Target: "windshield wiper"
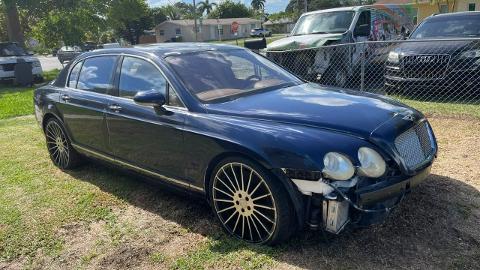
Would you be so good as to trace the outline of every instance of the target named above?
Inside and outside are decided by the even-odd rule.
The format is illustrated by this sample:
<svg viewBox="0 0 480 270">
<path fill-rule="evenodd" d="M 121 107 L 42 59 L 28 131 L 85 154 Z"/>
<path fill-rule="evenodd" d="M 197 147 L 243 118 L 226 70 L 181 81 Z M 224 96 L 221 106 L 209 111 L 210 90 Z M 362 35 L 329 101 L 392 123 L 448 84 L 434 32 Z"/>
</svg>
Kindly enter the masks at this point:
<svg viewBox="0 0 480 270">
<path fill-rule="evenodd" d="M 321 31 L 318 31 L 314 32 L 309 33 L 311 34 L 328 34 L 328 32 Z"/>
</svg>

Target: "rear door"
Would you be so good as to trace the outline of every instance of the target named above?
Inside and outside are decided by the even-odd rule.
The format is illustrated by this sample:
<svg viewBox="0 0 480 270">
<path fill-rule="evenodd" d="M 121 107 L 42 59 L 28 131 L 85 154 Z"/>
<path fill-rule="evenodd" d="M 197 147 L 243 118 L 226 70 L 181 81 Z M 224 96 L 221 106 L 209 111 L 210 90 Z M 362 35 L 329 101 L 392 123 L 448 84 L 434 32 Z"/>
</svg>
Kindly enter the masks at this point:
<svg viewBox="0 0 480 270">
<path fill-rule="evenodd" d="M 62 115 L 66 128 L 70 135 L 73 143 L 100 152 L 108 153 L 107 134 L 105 112 L 106 108 L 110 102 L 111 98 L 109 94 L 113 88 L 113 84 L 114 70 L 119 56 L 97 56 L 88 58 L 76 64 L 72 68 L 67 81 L 67 86 L 62 93 L 59 108 Z"/>
<path fill-rule="evenodd" d="M 183 128 L 186 110 L 173 90 L 169 88 L 167 81 L 156 65 L 148 60 L 131 56 L 125 56 L 122 62 L 118 82 L 118 96 L 110 103 L 107 112 L 107 118 L 109 138 L 109 144 L 114 154 L 116 159 L 163 175 L 179 179 L 184 178 L 183 165 L 184 158 L 183 139 Z M 141 91 L 151 91 L 152 89 L 161 92 L 166 96 L 167 102 L 174 106 L 168 106 L 168 109 L 139 105 L 132 100 L 135 94 Z"/>
</svg>

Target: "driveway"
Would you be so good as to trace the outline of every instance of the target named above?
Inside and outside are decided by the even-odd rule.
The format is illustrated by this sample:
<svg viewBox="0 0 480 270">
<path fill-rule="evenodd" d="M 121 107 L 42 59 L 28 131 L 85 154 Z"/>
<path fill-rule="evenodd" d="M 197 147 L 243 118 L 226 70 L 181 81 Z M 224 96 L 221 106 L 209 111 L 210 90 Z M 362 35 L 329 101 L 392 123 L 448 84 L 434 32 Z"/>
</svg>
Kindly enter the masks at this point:
<svg viewBox="0 0 480 270">
<path fill-rule="evenodd" d="M 61 63 L 59 62 L 57 57 L 54 57 L 50 55 L 48 56 L 38 56 L 38 58 L 41 64 L 43 71 L 50 71 L 56 69 L 62 69 L 63 67 Z"/>
</svg>

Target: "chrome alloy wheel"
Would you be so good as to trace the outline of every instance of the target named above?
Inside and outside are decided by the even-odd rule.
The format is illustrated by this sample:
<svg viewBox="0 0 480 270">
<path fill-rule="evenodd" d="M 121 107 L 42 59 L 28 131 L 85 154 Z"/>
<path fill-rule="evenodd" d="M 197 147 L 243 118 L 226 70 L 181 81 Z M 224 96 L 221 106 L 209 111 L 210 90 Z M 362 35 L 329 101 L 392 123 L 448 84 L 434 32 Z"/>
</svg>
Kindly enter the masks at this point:
<svg viewBox="0 0 480 270">
<path fill-rule="evenodd" d="M 50 121 L 47 125 L 45 129 L 46 138 L 48 150 L 51 158 L 55 165 L 61 168 L 65 168 L 68 166 L 70 159 L 70 151 L 66 135 L 63 130 L 60 126 L 56 121 Z"/>
<path fill-rule="evenodd" d="M 229 233 L 243 240 L 254 243 L 262 243 L 268 241 L 272 236 L 276 228 L 277 214 L 275 201 L 271 191 L 266 182 L 261 175 L 252 168 L 244 164 L 234 162 L 223 165 L 217 172 L 214 179 L 212 193 L 215 210 L 220 220 Z"/>
</svg>

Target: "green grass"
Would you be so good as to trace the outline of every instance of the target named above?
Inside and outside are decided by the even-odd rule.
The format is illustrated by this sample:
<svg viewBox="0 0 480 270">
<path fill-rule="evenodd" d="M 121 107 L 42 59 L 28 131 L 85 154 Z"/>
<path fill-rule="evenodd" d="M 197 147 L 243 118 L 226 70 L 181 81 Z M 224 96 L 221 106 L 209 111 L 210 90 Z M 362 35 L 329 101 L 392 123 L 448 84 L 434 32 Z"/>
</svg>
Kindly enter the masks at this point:
<svg viewBox="0 0 480 270">
<path fill-rule="evenodd" d="M 11 117 L 24 115 L 33 114 L 34 110 L 33 103 L 33 91 L 36 87 L 20 87 L 12 85 L 0 85 L 0 119 L 3 119 Z M 59 70 L 54 70 L 43 73 L 46 82 L 53 80 L 58 74 Z"/>
<path fill-rule="evenodd" d="M 466 104 L 459 103 L 435 102 L 431 102 L 419 101 L 410 99 L 400 98 L 399 100 L 404 103 L 421 111 L 425 114 L 430 115 L 442 115 L 446 116 L 467 117 L 480 118 L 480 105 Z"/>
<path fill-rule="evenodd" d="M 63 243 L 56 234 L 63 224 L 76 221 L 89 222 L 101 219 L 106 220 L 112 220 L 111 206 L 121 205 L 122 201 L 114 196 L 105 193 L 88 182 L 94 174 L 95 180 L 104 181 L 111 178 L 111 174 L 83 170 L 84 176 L 82 181 L 71 175 L 60 171 L 54 167 L 48 157 L 42 133 L 31 116 L 24 118 L 13 118 L 0 121 L 0 133 L 2 137 L 0 145 L 0 261 L 24 256 L 26 257 L 33 256 L 38 250 L 42 250 L 45 254 L 54 255 L 62 249 Z"/>
<path fill-rule="evenodd" d="M 257 38 L 246 38 L 248 39 L 243 38 L 239 38 L 238 40 L 232 40 L 216 41 L 210 41 L 213 43 L 220 43 L 232 45 L 236 45 L 243 47 L 244 47 L 244 44 L 245 40 L 254 39 L 259 39 Z M 268 44 L 274 41 L 285 37 L 287 35 L 285 34 L 275 34 L 270 37 L 268 37 L 266 38 L 267 44 Z M 237 41 L 238 41 L 238 45 L 237 42 Z"/>
</svg>

